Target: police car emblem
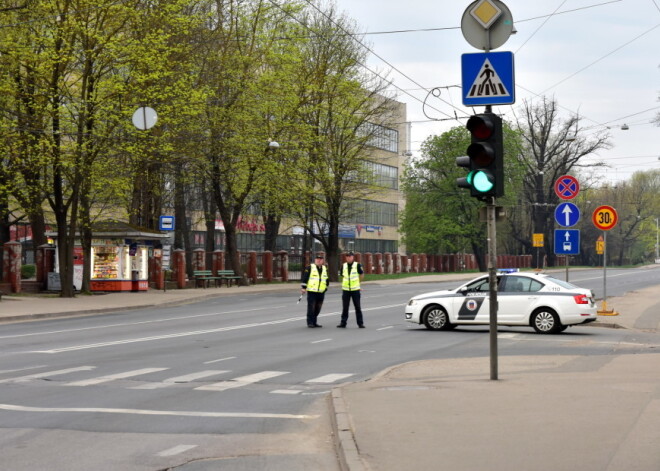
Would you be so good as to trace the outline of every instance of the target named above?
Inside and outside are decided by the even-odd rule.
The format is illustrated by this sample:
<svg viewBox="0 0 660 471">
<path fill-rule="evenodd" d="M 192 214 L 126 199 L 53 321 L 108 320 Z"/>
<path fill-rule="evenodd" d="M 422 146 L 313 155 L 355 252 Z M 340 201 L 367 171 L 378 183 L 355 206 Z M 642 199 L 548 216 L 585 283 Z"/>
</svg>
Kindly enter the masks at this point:
<svg viewBox="0 0 660 471">
<path fill-rule="evenodd" d="M 472 300 L 467 300 L 466 304 L 466 308 L 471 311 L 478 309 L 479 305 L 476 301 L 471 299 Z"/>
</svg>

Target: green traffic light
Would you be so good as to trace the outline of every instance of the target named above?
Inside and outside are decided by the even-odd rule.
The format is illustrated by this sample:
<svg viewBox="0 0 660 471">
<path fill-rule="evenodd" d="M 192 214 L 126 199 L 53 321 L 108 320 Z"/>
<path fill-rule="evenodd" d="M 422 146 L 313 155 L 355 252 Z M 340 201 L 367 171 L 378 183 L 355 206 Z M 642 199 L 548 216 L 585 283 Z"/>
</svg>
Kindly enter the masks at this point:
<svg viewBox="0 0 660 471">
<path fill-rule="evenodd" d="M 481 193 L 485 193 L 491 191 L 494 186 L 493 179 L 492 175 L 488 172 L 481 170 L 471 172 L 468 178 L 469 182 L 475 190 Z"/>
</svg>

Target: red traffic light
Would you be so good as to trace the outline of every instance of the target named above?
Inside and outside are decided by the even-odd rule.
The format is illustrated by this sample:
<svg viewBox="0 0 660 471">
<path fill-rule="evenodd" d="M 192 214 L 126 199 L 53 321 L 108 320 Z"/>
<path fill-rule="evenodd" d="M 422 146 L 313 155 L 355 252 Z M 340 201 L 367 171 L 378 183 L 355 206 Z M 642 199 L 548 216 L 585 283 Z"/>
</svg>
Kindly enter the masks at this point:
<svg viewBox="0 0 660 471">
<path fill-rule="evenodd" d="M 495 127 L 493 122 L 488 116 L 482 115 L 472 115 L 468 120 L 466 126 L 473 138 L 480 140 L 485 140 L 491 137 L 492 134 Z"/>
</svg>

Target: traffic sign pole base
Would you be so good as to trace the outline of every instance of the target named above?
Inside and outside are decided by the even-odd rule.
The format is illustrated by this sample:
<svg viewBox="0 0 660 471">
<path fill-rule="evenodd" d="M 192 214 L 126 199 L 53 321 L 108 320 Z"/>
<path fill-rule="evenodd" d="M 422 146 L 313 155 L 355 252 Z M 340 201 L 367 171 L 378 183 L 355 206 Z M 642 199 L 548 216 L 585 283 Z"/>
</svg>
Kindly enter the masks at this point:
<svg viewBox="0 0 660 471">
<path fill-rule="evenodd" d="M 597 315 L 602 316 L 615 316 L 619 315 L 619 313 L 615 311 L 609 310 L 611 311 L 598 310 L 597 313 Z"/>
<path fill-rule="evenodd" d="M 615 311 L 607 309 L 607 302 L 603 300 L 602 305 L 602 309 L 597 311 L 597 315 L 604 316 L 615 316 L 619 315 L 619 313 Z"/>
</svg>

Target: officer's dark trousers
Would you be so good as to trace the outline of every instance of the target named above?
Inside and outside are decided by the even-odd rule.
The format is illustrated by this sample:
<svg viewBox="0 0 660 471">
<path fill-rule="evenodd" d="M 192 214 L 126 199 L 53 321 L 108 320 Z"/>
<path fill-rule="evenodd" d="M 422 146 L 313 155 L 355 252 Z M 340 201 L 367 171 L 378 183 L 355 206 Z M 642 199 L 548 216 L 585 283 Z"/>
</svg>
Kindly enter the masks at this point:
<svg viewBox="0 0 660 471">
<path fill-rule="evenodd" d="M 342 293 L 342 302 L 343 308 L 341 318 L 341 324 L 346 325 L 348 319 L 349 309 L 351 298 L 355 308 L 356 320 L 358 325 L 363 325 L 363 317 L 361 307 L 361 291 L 359 290 L 352 291 L 344 290 Z"/>
<path fill-rule="evenodd" d="M 313 292 L 307 291 L 307 325 L 313 325 L 317 324 L 317 318 L 321 310 L 322 305 L 324 300 L 325 293 Z"/>
</svg>

